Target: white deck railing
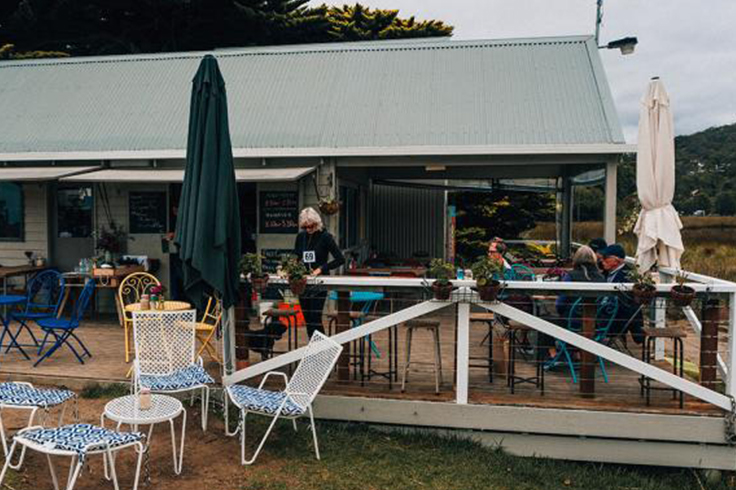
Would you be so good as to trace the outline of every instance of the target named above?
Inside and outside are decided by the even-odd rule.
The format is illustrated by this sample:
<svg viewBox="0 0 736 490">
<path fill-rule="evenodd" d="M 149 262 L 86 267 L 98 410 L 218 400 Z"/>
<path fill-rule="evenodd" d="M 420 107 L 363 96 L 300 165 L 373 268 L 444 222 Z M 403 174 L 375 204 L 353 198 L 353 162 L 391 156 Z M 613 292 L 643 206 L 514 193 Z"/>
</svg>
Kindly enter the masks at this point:
<svg viewBox="0 0 736 490">
<path fill-rule="evenodd" d="M 468 404 L 470 308 L 473 304 L 526 325 L 535 330 L 604 359 L 725 410 L 731 411 L 731 396 L 736 396 L 736 377 L 732 366 L 736 355 L 736 283 L 688 273 L 689 279 L 695 282 L 687 283 L 700 295 L 718 295 L 728 299 L 728 353 L 726 361 L 719 357 L 718 366 L 725 383 L 725 395 L 675 375 L 670 372 L 609 347 L 502 302 L 488 303 L 479 301 L 471 289 L 476 283 L 472 280 L 456 280 L 452 283 L 458 288 L 449 301 L 430 300 L 422 302 L 337 334 L 332 337 L 336 342 L 343 344 L 442 309 L 457 304 L 457 336 L 456 403 Z M 605 283 L 518 281 L 506 281 L 505 288 L 506 292 L 548 293 L 599 296 L 631 290 L 633 284 Z M 330 290 L 367 290 L 382 291 L 396 289 L 425 289 L 428 285 L 426 279 L 371 277 L 321 277 L 309 281 Z M 300 360 L 305 348 L 300 348 L 256 364 L 227 376 L 223 380 L 226 385 L 237 383 L 283 367 Z M 657 284 L 658 301 L 663 301 L 673 284 Z M 697 332 L 700 322 L 692 309 L 686 308 L 685 314 Z M 675 271 L 664 270 L 663 277 L 674 276 Z M 661 312 L 662 327 L 664 318 L 664 308 L 656 308 Z"/>
</svg>

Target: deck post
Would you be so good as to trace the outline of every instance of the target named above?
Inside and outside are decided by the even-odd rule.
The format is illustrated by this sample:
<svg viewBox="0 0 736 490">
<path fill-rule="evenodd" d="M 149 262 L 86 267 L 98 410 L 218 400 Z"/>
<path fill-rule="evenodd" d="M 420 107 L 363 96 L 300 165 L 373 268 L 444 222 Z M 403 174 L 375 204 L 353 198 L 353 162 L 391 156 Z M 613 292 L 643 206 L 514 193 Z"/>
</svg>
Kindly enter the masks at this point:
<svg viewBox="0 0 736 490">
<path fill-rule="evenodd" d="M 568 258 L 571 256 L 572 234 L 573 202 L 573 192 L 572 179 L 569 177 L 562 177 L 562 192 L 561 215 L 560 248 L 558 255 L 564 258 Z"/>
<path fill-rule="evenodd" d="M 596 355 L 581 349 L 580 390 L 581 395 L 585 397 L 594 397 L 595 389 Z M 584 337 L 592 340 L 595 336 L 596 322 L 596 304 L 587 300 L 583 305 L 582 334 Z"/>
<path fill-rule="evenodd" d="M 718 342 L 718 325 L 720 317 L 720 312 L 719 301 L 715 299 L 711 299 L 706 302 L 704 309 L 701 335 L 700 354 L 700 384 L 709 389 L 715 389 L 716 385 L 717 364 Z"/>
<path fill-rule="evenodd" d="M 340 333 L 350 329 L 350 295 L 349 291 L 337 291 L 337 312 L 336 333 Z M 350 381 L 350 350 L 348 345 L 348 349 L 344 349 L 338 360 L 337 367 L 339 381 Z"/>
<path fill-rule="evenodd" d="M 666 328 L 666 320 L 667 300 L 663 297 L 657 297 L 654 301 L 654 318 L 655 328 Z M 658 361 L 664 360 L 665 356 L 665 339 L 657 338 L 655 341 L 655 346 L 654 359 Z M 659 272 L 660 283 L 671 283 L 672 276 Z"/>
<path fill-rule="evenodd" d="M 469 336 L 470 314 L 470 304 L 466 302 L 458 302 L 457 332 L 457 360 L 456 399 L 456 403 L 461 404 L 468 404 L 469 363 Z"/>
<path fill-rule="evenodd" d="M 608 244 L 616 242 L 616 216 L 617 194 L 617 161 L 610 161 L 606 163 L 605 173 L 604 210 L 604 238 Z"/>
<path fill-rule="evenodd" d="M 728 312 L 728 365 L 725 392 L 727 395 L 736 396 L 736 373 L 734 370 L 734 356 L 736 356 L 736 293 L 729 293 Z"/>
</svg>

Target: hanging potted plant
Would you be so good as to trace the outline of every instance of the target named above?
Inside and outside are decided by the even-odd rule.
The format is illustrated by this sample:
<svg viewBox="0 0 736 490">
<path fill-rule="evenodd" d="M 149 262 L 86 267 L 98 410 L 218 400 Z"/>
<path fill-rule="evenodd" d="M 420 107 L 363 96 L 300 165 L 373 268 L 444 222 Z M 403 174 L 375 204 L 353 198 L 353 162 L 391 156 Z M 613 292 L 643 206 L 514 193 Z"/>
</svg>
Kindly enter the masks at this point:
<svg viewBox="0 0 736 490">
<path fill-rule="evenodd" d="M 268 284 L 269 277 L 268 274 L 263 271 L 261 255 L 256 253 L 247 253 L 242 256 L 239 265 L 240 273 L 250 282 L 252 287 L 256 292 L 261 293 L 265 290 Z"/>
<path fill-rule="evenodd" d="M 429 276 L 435 279 L 431 286 L 434 293 L 434 299 L 446 301 L 450 299 L 450 296 L 453 289 L 453 283 L 449 280 L 455 277 L 455 269 L 453 265 L 441 259 L 433 259 L 430 264 L 428 271 Z"/>
<path fill-rule="evenodd" d="M 334 215 L 338 213 L 340 209 L 340 202 L 333 198 L 320 198 L 318 206 L 321 213 L 329 216 Z"/>
<path fill-rule="evenodd" d="M 671 288 L 670 293 L 670 297 L 673 303 L 679 307 L 685 307 L 689 306 L 695 297 L 695 290 L 691 287 L 686 285 L 688 276 L 681 271 L 675 276 L 676 285 Z"/>
<path fill-rule="evenodd" d="M 296 296 L 302 295 L 306 289 L 308 272 L 303 263 L 293 256 L 286 256 L 282 260 L 281 267 L 282 272 L 286 275 L 290 289 Z"/>
<path fill-rule="evenodd" d="M 495 302 L 501 289 L 501 282 L 497 279 L 503 275 L 503 263 L 491 258 L 487 256 L 481 256 L 471 267 L 473 277 L 476 281 L 476 287 L 481 301 L 490 302 Z"/>
<path fill-rule="evenodd" d="M 634 284 L 632 288 L 632 293 L 634 301 L 638 304 L 643 305 L 650 304 L 656 295 L 656 287 L 653 279 L 649 273 L 641 273 L 637 270 L 633 270 L 630 276 L 631 280 Z"/>
</svg>

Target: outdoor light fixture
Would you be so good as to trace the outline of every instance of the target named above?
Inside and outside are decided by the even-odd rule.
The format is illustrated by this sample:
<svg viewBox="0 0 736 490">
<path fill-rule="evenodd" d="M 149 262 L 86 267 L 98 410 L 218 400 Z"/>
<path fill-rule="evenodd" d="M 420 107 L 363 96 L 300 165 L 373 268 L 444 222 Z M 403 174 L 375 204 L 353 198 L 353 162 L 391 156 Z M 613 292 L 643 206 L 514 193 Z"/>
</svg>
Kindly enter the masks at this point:
<svg viewBox="0 0 736 490">
<path fill-rule="evenodd" d="M 595 32 L 595 42 L 599 49 L 619 49 L 622 55 L 628 55 L 633 53 L 638 42 L 637 37 L 630 36 L 612 41 L 605 45 L 600 45 L 599 42 L 600 27 L 602 23 L 603 13 L 603 0 L 596 0 L 597 6 Z"/>
</svg>

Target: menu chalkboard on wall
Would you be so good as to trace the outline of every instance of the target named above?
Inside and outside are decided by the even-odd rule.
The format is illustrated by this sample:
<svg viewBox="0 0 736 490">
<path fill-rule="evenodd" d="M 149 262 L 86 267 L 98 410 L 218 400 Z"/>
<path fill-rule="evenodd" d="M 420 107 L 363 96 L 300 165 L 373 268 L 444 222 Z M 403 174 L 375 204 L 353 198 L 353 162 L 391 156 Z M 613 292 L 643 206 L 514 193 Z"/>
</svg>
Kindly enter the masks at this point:
<svg viewBox="0 0 736 490">
<path fill-rule="evenodd" d="M 262 191 L 260 194 L 260 208 L 259 233 L 264 234 L 292 234 L 298 231 L 299 196 L 297 191 Z"/>
<path fill-rule="evenodd" d="M 261 255 L 263 259 L 262 264 L 264 271 L 270 273 L 276 273 L 278 265 L 281 263 L 282 258 L 286 255 L 290 255 L 294 253 L 294 249 L 261 249 Z"/>
<path fill-rule="evenodd" d="M 166 232 L 166 213 L 167 209 L 166 202 L 166 191 L 161 191 L 157 192 L 129 192 L 129 225 L 131 234 L 159 234 Z"/>
</svg>

